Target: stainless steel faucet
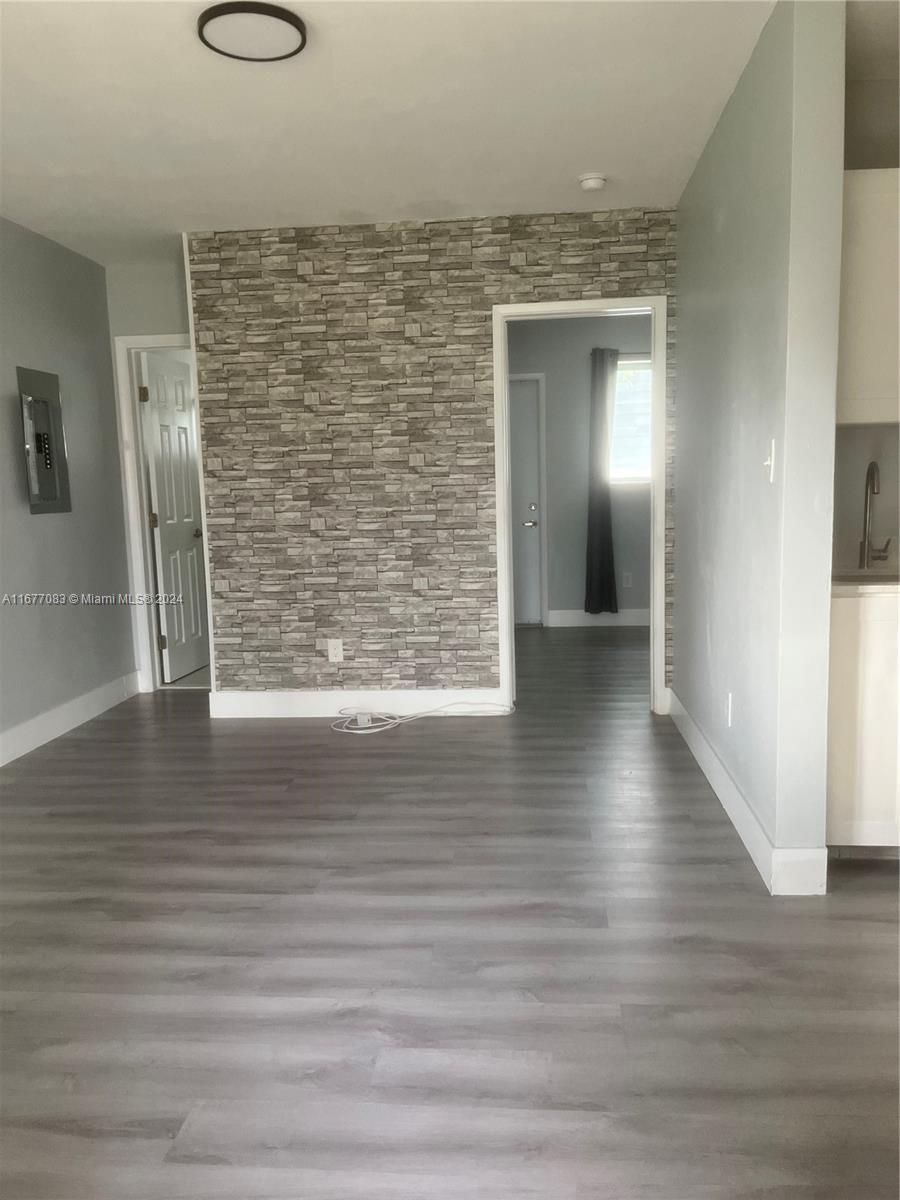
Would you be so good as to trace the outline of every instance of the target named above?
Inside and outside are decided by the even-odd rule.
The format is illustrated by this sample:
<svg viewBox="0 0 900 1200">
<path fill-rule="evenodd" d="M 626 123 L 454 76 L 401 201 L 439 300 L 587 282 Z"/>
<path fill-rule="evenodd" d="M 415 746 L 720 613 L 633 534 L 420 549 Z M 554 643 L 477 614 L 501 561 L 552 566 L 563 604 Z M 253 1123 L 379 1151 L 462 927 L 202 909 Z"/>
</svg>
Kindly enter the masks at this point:
<svg viewBox="0 0 900 1200">
<path fill-rule="evenodd" d="M 885 561 L 888 557 L 891 538 L 886 541 L 883 547 L 877 548 L 871 545 L 870 534 L 872 507 L 872 496 L 880 494 L 880 480 L 879 467 L 877 461 L 871 460 L 868 465 L 866 474 L 863 527 L 863 535 L 859 548 L 859 569 L 866 570 L 870 568 L 872 562 Z"/>
</svg>

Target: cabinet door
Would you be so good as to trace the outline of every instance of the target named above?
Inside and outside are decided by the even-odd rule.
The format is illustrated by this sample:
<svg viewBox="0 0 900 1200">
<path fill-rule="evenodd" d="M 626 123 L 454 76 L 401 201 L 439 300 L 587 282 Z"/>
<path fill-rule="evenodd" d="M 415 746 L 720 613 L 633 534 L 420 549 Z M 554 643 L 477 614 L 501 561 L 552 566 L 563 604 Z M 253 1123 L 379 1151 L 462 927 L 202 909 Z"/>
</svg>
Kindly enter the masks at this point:
<svg viewBox="0 0 900 1200">
<path fill-rule="evenodd" d="M 900 421 L 898 410 L 898 210 L 898 170 L 845 171 L 837 414 L 838 423 L 879 423 Z"/>
<path fill-rule="evenodd" d="M 830 654 L 827 804 L 827 842 L 831 845 L 899 845 L 900 836 L 900 795 L 898 773 L 898 619 L 900 613 L 900 595 L 879 593 L 832 598 Z"/>
</svg>

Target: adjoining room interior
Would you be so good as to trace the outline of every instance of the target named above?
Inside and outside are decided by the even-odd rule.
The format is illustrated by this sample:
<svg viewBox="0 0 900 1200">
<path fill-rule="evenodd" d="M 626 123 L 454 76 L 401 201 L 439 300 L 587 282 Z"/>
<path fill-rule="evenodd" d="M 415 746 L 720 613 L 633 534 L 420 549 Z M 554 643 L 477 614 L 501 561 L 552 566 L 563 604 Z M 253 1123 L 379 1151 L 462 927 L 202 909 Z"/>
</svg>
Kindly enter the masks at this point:
<svg viewBox="0 0 900 1200">
<path fill-rule="evenodd" d="M 898 318 L 898 5 L 891 0 L 481 0 L 108 3 L 0 0 L 0 1194 L 24 1200 L 897 1200 L 900 800 L 897 657 L 900 605 Z"/>
<path fill-rule="evenodd" d="M 649 691 L 651 567 L 653 528 L 651 506 L 652 469 L 651 438 L 653 347 L 651 313 L 611 314 L 511 321 L 507 325 L 509 380 L 511 523 L 513 550 L 513 583 L 517 657 L 534 651 L 536 642 L 563 647 L 576 641 L 597 658 L 621 645 L 644 647 L 648 662 L 640 674 Z M 578 635 L 548 632 L 558 628 L 592 630 Z M 665 493 L 663 477 L 656 484 L 659 495 Z M 656 632 L 664 641 L 664 627 Z"/>
</svg>

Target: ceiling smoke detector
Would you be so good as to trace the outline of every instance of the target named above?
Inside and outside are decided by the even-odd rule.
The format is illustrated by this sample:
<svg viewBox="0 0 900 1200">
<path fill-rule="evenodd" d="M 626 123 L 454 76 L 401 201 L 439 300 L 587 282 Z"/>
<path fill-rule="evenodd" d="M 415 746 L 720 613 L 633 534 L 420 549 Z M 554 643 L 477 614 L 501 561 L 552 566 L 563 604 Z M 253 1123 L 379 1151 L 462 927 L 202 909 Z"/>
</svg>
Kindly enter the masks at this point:
<svg viewBox="0 0 900 1200">
<path fill-rule="evenodd" d="M 602 174 L 594 172 L 579 175 L 579 183 L 582 190 L 586 192 L 600 191 L 604 188 L 607 182 L 607 177 Z"/>
<path fill-rule="evenodd" d="M 301 18 L 289 10 L 277 5 L 249 0 L 234 0 L 207 8 L 198 18 L 197 33 L 202 43 L 217 54 L 242 61 L 261 62 L 275 62 L 290 58 L 300 53 L 306 43 L 306 28 Z"/>
</svg>

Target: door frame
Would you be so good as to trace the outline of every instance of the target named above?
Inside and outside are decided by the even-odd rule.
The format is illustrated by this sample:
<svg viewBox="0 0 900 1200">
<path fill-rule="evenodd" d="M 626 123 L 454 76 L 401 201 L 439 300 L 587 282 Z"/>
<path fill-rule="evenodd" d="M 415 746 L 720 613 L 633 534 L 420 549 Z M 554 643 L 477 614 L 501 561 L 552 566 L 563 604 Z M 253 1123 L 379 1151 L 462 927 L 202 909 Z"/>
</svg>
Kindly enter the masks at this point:
<svg viewBox="0 0 900 1200">
<path fill-rule="evenodd" d="M 546 447 L 546 375 L 542 372 L 509 374 L 509 383 L 536 381 L 538 389 L 539 501 L 540 520 L 539 549 L 541 623 L 545 626 L 549 623 L 549 555 L 548 532 L 549 528 Z"/>
<path fill-rule="evenodd" d="M 145 456 L 137 393 L 138 383 L 137 366 L 141 352 L 156 350 L 194 350 L 188 334 L 126 335 L 113 338 L 118 434 L 129 586 L 132 596 L 149 595 L 156 591 L 154 555 L 147 515 L 151 509 L 144 467 Z M 160 656 L 157 647 L 157 616 L 154 605 L 131 604 L 132 633 L 139 692 L 153 692 L 163 684 Z M 198 403 L 194 409 L 198 455 L 203 559 L 207 590 L 207 615 L 211 688 L 214 684 L 214 673 L 210 581 L 202 444 L 199 425 L 199 407 Z M 196 363 L 192 367 L 195 394 L 197 390 Z"/>
<path fill-rule="evenodd" d="M 497 579 L 501 703 L 513 705 L 516 691 L 515 666 L 511 491 L 508 323 L 518 321 L 610 316 L 651 315 L 652 392 L 651 397 L 651 487 L 650 640 L 651 676 L 650 703 L 653 713 L 669 713 L 670 695 L 665 676 L 666 629 L 665 558 L 666 524 L 666 452 L 667 296 L 658 295 L 496 305 L 492 309 L 496 503 Z"/>
</svg>

